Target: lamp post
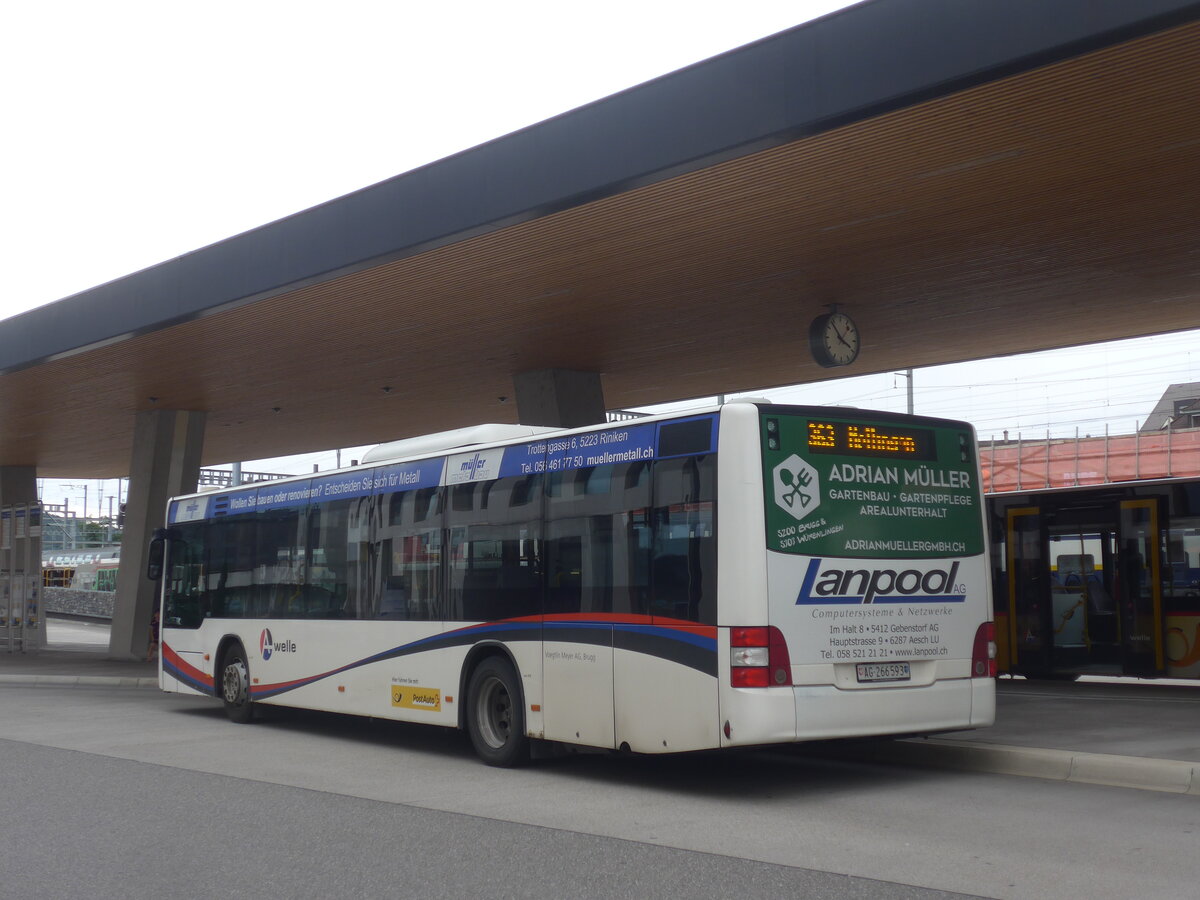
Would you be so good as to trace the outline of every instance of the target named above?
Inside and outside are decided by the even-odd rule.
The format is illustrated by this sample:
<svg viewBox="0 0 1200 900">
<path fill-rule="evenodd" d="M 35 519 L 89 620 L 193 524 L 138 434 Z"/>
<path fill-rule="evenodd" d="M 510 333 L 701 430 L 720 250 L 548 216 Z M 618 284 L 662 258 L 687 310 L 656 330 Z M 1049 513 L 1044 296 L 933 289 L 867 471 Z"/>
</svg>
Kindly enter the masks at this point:
<svg viewBox="0 0 1200 900">
<path fill-rule="evenodd" d="M 911 416 L 914 412 L 914 373 L 912 367 L 902 372 L 897 372 L 896 374 L 907 379 L 907 413 Z"/>
</svg>

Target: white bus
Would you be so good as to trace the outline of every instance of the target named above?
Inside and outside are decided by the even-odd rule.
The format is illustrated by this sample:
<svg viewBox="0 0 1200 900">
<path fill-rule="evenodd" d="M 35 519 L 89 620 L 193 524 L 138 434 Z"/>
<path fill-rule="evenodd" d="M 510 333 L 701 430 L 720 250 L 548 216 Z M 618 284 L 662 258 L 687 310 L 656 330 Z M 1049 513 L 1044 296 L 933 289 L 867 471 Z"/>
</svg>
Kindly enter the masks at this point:
<svg viewBox="0 0 1200 900">
<path fill-rule="evenodd" d="M 160 684 L 164 691 L 216 696 L 236 722 L 247 722 L 259 705 L 281 705 L 464 728 L 484 762 L 510 766 L 528 758 L 531 740 L 644 753 L 678 752 L 852 736 L 926 733 L 990 725 L 995 711 L 995 647 L 979 473 L 972 428 L 964 423 L 875 412 L 734 402 L 718 408 L 571 430 L 491 426 L 383 445 L 352 469 L 173 499 L 152 550 L 152 577 L 162 577 Z"/>
</svg>

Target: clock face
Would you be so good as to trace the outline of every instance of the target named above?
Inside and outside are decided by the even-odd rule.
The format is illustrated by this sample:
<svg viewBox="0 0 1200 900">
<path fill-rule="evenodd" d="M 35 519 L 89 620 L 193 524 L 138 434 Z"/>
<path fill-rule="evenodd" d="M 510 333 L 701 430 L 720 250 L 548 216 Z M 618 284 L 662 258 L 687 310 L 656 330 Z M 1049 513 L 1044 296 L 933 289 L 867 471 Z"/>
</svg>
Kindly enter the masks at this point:
<svg viewBox="0 0 1200 900">
<path fill-rule="evenodd" d="M 819 316 L 811 323 L 809 337 L 811 351 L 817 363 L 824 367 L 833 367 L 849 365 L 857 358 L 860 348 L 860 335 L 853 321 L 844 313 L 832 313 Z"/>
</svg>

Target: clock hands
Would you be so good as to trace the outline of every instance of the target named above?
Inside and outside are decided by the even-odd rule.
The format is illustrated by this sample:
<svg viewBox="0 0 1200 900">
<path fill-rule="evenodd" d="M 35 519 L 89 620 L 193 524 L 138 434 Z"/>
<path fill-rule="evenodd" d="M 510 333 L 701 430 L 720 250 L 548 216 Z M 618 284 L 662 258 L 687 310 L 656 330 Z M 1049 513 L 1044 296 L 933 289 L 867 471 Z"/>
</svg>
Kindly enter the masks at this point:
<svg viewBox="0 0 1200 900">
<path fill-rule="evenodd" d="M 826 368 L 849 365 L 857 358 L 860 348 L 860 335 L 854 321 L 844 314 L 836 311 L 813 319 L 809 329 L 809 345 L 814 357 L 818 364 Z"/>
<path fill-rule="evenodd" d="M 831 319 L 829 326 L 840 343 L 847 348 L 852 350 L 853 346 L 846 336 L 855 334 L 856 330 L 851 322 L 846 322 L 844 331 L 839 329 L 837 319 Z"/>
</svg>

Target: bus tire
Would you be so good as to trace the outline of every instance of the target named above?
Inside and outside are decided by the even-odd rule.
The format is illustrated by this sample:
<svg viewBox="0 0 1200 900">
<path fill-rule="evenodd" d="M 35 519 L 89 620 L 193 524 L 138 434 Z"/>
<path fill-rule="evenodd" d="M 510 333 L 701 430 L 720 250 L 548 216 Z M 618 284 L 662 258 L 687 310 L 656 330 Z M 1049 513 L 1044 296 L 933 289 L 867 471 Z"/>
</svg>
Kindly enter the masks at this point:
<svg viewBox="0 0 1200 900">
<path fill-rule="evenodd" d="M 226 714 L 233 723 L 246 724 L 252 720 L 254 712 L 249 692 L 250 686 L 250 678 L 246 652 L 240 643 L 234 643 L 227 650 L 222 659 L 220 688 Z"/>
<path fill-rule="evenodd" d="M 511 664 L 503 658 L 492 656 L 483 660 L 472 672 L 468 688 L 467 729 L 477 755 L 489 766 L 510 767 L 521 765 L 529 759 L 529 741 L 525 731 L 523 698 L 518 677 Z"/>
</svg>

